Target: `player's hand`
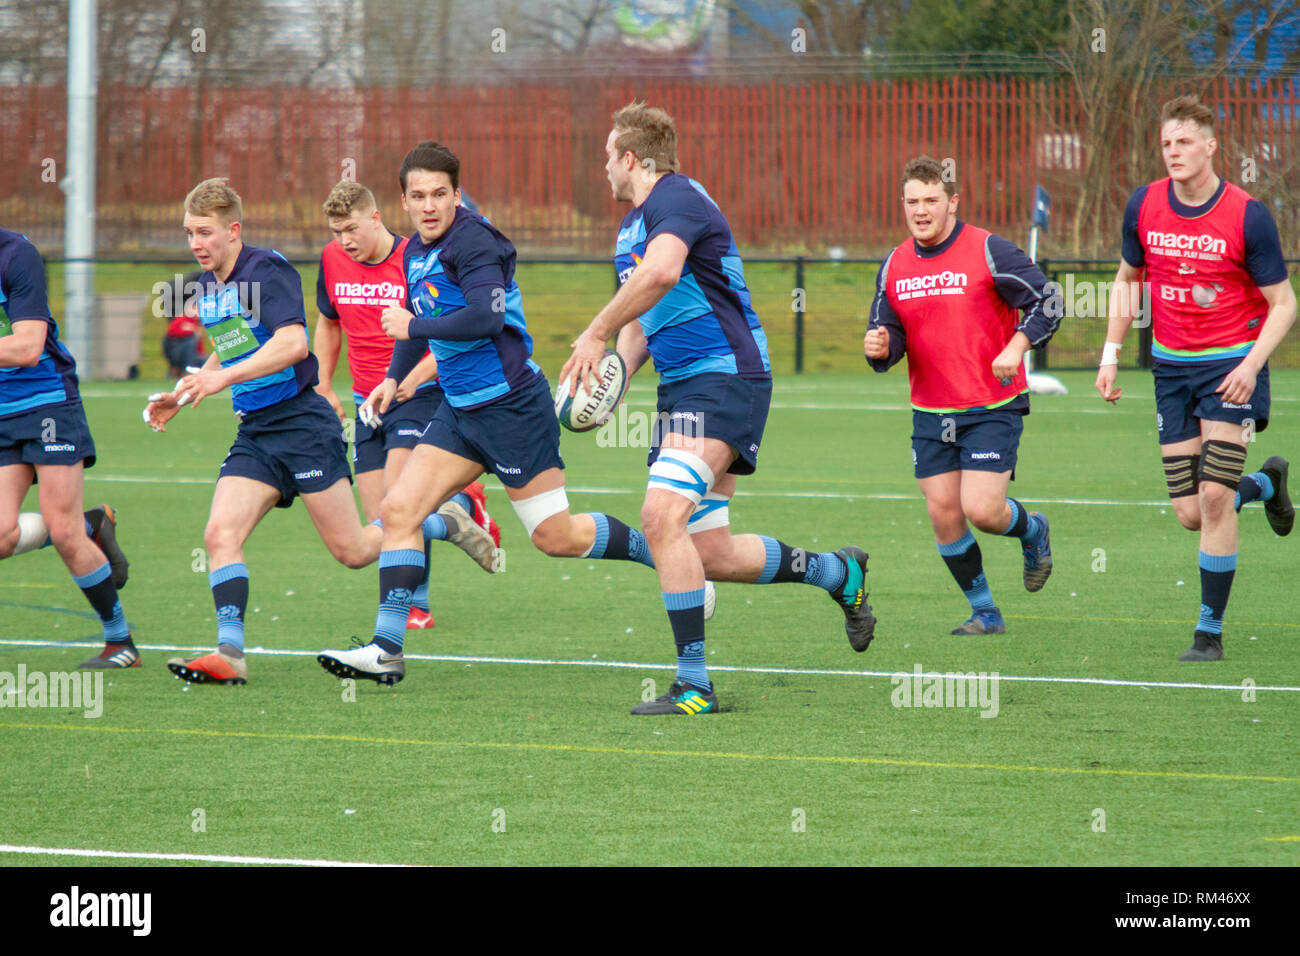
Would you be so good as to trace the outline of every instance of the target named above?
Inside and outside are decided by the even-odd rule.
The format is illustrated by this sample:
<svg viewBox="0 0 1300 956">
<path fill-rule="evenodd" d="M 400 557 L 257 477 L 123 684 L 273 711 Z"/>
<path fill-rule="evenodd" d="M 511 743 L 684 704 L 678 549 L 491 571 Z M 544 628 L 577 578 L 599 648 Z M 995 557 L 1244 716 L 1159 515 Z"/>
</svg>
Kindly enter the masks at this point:
<svg viewBox="0 0 1300 956">
<path fill-rule="evenodd" d="M 1244 361 L 1227 375 L 1223 381 L 1216 389 L 1216 394 L 1221 394 L 1223 402 L 1240 405 L 1247 403 L 1254 393 L 1256 386 L 1257 373 Z"/>
<path fill-rule="evenodd" d="M 340 399 L 333 389 L 327 385 L 317 385 L 316 392 L 326 399 L 335 413 L 341 421 L 346 421 L 347 417 Z"/>
<path fill-rule="evenodd" d="M 358 415 L 364 423 L 379 422 L 379 416 L 387 412 L 392 403 L 397 391 L 397 382 L 391 378 L 387 378 L 377 385 L 372 391 L 358 411 Z"/>
<path fill-rule="evenodd" d="M 599 383 L 594 369 L 604 356 L 606 351 L 605 341 L 596 339 L 588 329 L 571 346 L 573 353 L 562 368 L 559 377 L 561 382 L 568 381 L 570 398 L 576 395 L 577 382 L 586 381 L 589 392 L 594 390 Z"/>
<path fill-rule="evenodd" d="M 992 361 L 991 366 L 993 376 L 1005 387 L 1011 384 L 1011 380 L 1018 374 L 1023 365 L 1024 351 L 1014 340 L 1006 346 Z"/>
<path fill-rule="evenodd" d="M 410 338 L 409 331 L 409 324 L 414 316 L 410 311 L 396 306 L 387 306 L 381 314 L 380 320 L 384 331 L 389 337 L 399 340 L 406 340 Z"/>
<path fill-rule="evenodd" d="M 1118 366 L 1113 364 L 1100 366 L 1095 385 L 1101 396 L 1104 400 L 1113 404 L 1117 403 L 1122 394 L 1122 389 L 1115 386 Z"/>
<path fill-rule="evenodd" d="M 166 432 L 165 425 L 180 411 L 181 405 L 179 400 L 181 393 L 177 391 L 163 393 L 157 393 L 150 396 L 149 401 L 143 413 L 144 422 L 150 426 L 155 432 Z"/>
<path fill-rule="evenodd" d="M 193 406 L 197 408 L 203 398 L 221 391 L 227 386 L 224 370 L 217 368 L 211 370 L 204 368 L 182 378 L 178 384 L 177 391 L 190 394 Z"/>
<path fill-rule="evenodd" d="M 888 329 L 883 327 L 868 328 L 865 335 L 863 344 L 865 356 L 870 359 L 881 360 L 888 359 L 890 352 L 890 337 Z"/>
</svg>

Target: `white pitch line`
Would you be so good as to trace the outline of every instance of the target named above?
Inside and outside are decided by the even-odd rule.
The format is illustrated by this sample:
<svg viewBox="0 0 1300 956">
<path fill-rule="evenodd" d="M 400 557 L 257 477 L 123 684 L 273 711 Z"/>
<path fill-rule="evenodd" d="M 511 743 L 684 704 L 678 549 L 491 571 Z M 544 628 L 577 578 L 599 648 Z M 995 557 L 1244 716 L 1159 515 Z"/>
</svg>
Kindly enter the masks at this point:
<svg viewBox="0 0 1300 956">
<path fill-rule="evenodd" d="M 187 861 L 235 864 L 362 868 L 397 866 L 406 867 L 411 864 L 398 864 L 294 858 L 281 858 L 208 854 L 116 851 L 92 849 L 54 848 L 0 844 L 0 853 L 103 858 Z"/>
<path fill-rule="evenodd" d="M 922 495 L 914 493 L 822 491 L 804 490 L 757 491 L 738 490 L 735 497 L 766 499 L 771 498 L 798 498 L 844 500 L 923 501 Z M 1034 504 L 1092 506 L 1169 507 L 1169 500 L 1121 500 L 1031 497 L 1027 496 L 1017 500 Z M 191 484 L 214 485 L 217 478 L 105 475 L 86 474 L 86 480 L 117 483 L 156 484 Z M 567 492 L 602 495 L 629 495 L 644 496 L 644 486 L 624 488 L 568 484 Z"/>
<path fill-rule="evenodd" d="M 638 670 L 673 670 L 677 664 L 609 660 L 539 659 L 516 657 L 406 653 L 403 659 L 412 661 L 585 667 Z M 1097 678 L 998 674 L 999 681 L 1035 683 L 1055 683 L 1156 688 L 1243 691 L 1243 684 L 1213 684 Z M 873 677 L 892 678 L 897 676 L 914 677 L 916 671 L 898 671 L 797 668 L 709 664 L 709 670 L 721 672 L 807 676 Z M 0 640 L 0 646 L 100 648 L 103 642 L 52 642 L 13 640 Z M 246 654 L 285 657 L 315 657 L 321 652 L 312 650 L 254 648 L 246 648 Z M 139 643 L 136 647 L 143 650 L 177 652 L 204 651 L 210 646 L 188 646 Z M 1300 686 L 1254 685 L 1251 690 L 1300 693 Z M 970 673 L 924 671 L 921 678 L 970 678 Z"/>
</svg>

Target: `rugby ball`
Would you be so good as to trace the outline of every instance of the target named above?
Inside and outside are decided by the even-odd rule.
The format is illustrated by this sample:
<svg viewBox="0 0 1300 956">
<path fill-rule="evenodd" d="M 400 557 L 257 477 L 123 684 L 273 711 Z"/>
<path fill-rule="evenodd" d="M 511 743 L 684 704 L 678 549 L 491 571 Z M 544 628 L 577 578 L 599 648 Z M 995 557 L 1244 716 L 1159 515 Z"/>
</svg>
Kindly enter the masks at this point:
<svg viewBox="0 0 1300 956">
<path fill-rule="evenodd" d="M 580 382 L 573 397 L 569 397 L 569 381 L 565 380 L 560 382 L 555 394 L 555 408 L 560 424 L 571 431 L 584 432 L 598 427 L 610 417 L 625 393 L 629 378 L 625 364 L 619 355 L 607 349 L 605 355 L 596 365 L 594 371 L 598 379 L 596 388 L 589 393 L 586 382 Z"/>
</svg>

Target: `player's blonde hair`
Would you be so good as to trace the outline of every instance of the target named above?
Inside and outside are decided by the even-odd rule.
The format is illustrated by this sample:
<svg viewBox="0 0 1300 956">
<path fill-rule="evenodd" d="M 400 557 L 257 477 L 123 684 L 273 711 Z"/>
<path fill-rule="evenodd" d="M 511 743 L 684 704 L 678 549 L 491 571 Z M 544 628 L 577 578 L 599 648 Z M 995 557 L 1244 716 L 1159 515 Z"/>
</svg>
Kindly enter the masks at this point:
<svg viewBox="0 0 1300 956">
<path fill-rule="evenodd" d="M 184 207 L 186 212 L 195 216 L 210 216 L 220 219 L 225 226 L 242 221 L 242 199 L 231 187 L 227 178 L 220 177 L 205 180 L 196 185 L 186 197 Z"/>
<path fill-rule="evenodd" d="M 374 211 L 377 207 L 373 193 L 365 186 L 354 181 L 343 180 L 336 184 L 331 190 L 322 206 L 323 211 L 327 219 L 346 219 L 354 213 L 366 215 Z"/>
<path fill-rule="evenodd" d="M 1199 96 L 1192 94 L 1186 94 L 1168 101 L 1162 105 L 1160 115 L 1160 127 L 1171 121 L 1179 122 L 1190 121 L 1202 127 L 1208 137 L 1214 137 L 1214 113 L 1212 109 L 1201 102 Z"/>
<path fill-rule="evenodd" d="M 674 172 L 678 169 L 677 138 L 674 120 L 665 110 L 648 106 L 644 102 L 634 101 L 613 112 L 613 128 L 616 134 L 614 145 L 620 156 L 629 151 L 642 163 L 651 163 L 655 172 Z"/>
<path fill-rule="evenodd" d="M 909 160 L 904 169 L 901 184 L 905 188 L 907 181 L 916 180 L 925 184 L 941 183 L 947 195 L 951 200 L 956 191 L 956 183 L 949 177 L 944 176 L 945 171 L 943 165 L 935 158 L 923 155 Z"/>
</svg>

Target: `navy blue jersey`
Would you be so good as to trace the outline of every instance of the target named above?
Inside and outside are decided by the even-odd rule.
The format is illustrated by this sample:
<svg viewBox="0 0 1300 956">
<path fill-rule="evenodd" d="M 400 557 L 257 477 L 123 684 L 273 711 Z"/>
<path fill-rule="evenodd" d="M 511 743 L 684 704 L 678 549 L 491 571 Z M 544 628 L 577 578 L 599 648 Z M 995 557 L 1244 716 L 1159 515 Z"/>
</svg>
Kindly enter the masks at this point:
<svg viewBox="0 0 1300 956">
<path fill-rule="evenodd" d="M 12 323 L 21 320 L 38 320 L 47 324 L 44 348 L 38 363 L 32 367 L 0 367 L 0 417 L 15 415 L 43 406 L 73 400 L 79 397 L 74 359 L 58 339 L 58 330 L 50 312 L 46 289 L 44 263 L 35 247 L 26 237 L 0 228 L 0 337 L 12 334 Z"/>
<path fill-rule="evenodd" d="M 625 215 L 617 236 L 615 264 L 620 284 L 626 282 L 643 259 L 647 245 L 659 234 L 676 235 L 689 249 L 679 282 L 639 319 L 655 368 L 663 381 L 673 381 L 708 372 L 732 373 L 754 378 L 771 378 L 766 337 L 754 310 L 744 276 L 743 265 L 725 217 L 701 185 L 683 174 L 674 173 L 661 176 L 644 202 Z"/>
<path fill-rule="evenodd" d="M 1256 287 L 1265 287 L 1287 280 L 1288 274 L 1275 221 L 1266 206 L 1258 200 L 1252 199 L 1245 204 L 1243 227 L 1246 269 Z M 1140 268 L 1146 266 L 1146 255 L 1142 240 L 1138 233 L 1138 216 L 1150 186 L 1144 184 L 1132 194 L 1125 207 L 1122 230 L 1122 255 L 1124 260 L 1132 266 Z M 1190 206 L 1177 200 L 1171 179 L 1166 191 L 1169 205 L 1177 215 L 1190 219 L 1197 219 L 1217 206 L 1227 187 L 1227 181 L 1223 179 L 1212 197 L 1200 206 Z"/>
<path fill-rule="evenodd" d="M 541 370 L 531 359 L 533 342 L 526 328 L 520 291 L 514 277 L 516 258 L 514 245 L 484 218 L 457 206 L 455 219 L 444 234 L 428 245 L 415 233 L 406 245 L 404 259 L 409 307 L 414 315 L 409 332 L 413 340 L 426 339 L 438 363 L 438 381 L 448 403 L 457 408 L 479 407 L 532 384 Z M 411 349 L 399 344 L 401 352 L 410 354 Z M 403 364 L 395 354 L 394 365 Z"/>
<path fill-rule="evenodd" d="M 229 277 L 221 283 L 211 271 L 204 271 L 199 278 L 199 315 L 210 336 L 223 368 L 229 368 L 246 360 L 266 343 L 280 327 L 295 324 L 307 327 L 301 281 L 297 272 L 279 252 L 244 244 Z M 307 357 L 282 370 L 231 386 L 235 411 L 247 413 L 271 406 L 294 397 L 318 382 L 318 361 L 310 351 Z"/>
</svg>

